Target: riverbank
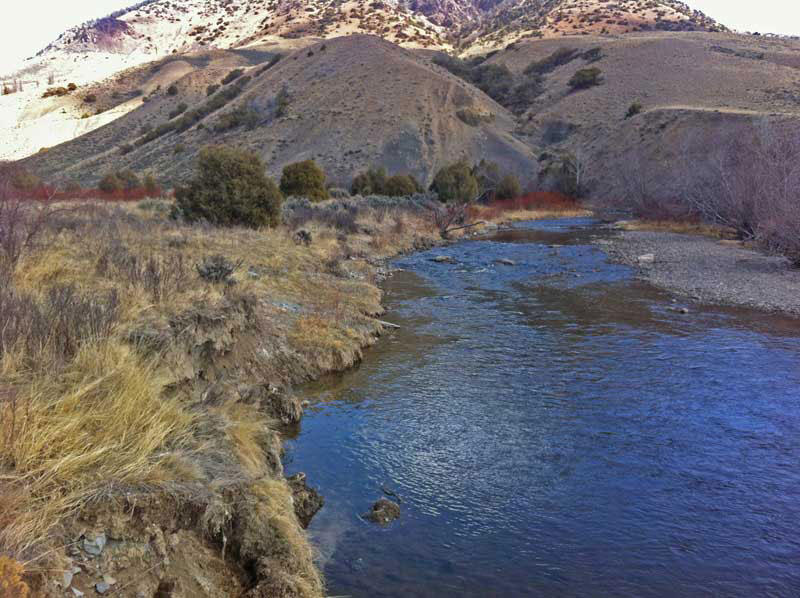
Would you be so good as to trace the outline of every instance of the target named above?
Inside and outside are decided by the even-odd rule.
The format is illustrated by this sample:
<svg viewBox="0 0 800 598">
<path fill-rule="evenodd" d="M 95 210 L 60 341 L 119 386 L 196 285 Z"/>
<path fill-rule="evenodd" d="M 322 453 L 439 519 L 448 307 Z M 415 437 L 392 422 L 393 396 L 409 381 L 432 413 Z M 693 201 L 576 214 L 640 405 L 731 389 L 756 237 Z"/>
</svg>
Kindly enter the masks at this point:
<svg viewBox="0 0 800 598">
<path fill-rule="evenodd" d="M 787 259 L 777 256 L 770 256 L 749 248 L 736 241 L 723 238 L 717 231 L 703 230 L 696 232 L 672 232 L 668 230 L 649 229 L 646 225 L 621 224 L 610 240 L 599 240 L 600 244 L 613 260 L 636 268 L 641 278 L 658 287 L 700 303 L 747 307 L 767 311 L 800 315 L 800 271 L 791 267 Z"/>
<path fill-rule="evenodd" d="M 269 231 L 184 225 L 168 219 L 169 206 L 163 202 L 70 205 L 49 217 L 39 238 L 4 281 L 0 418 L 0 551 L 25 567 L 25 578 L 35 595 L 62 596 L 67 589 L 85 593 L 113 591 L 115 595 L 215 595 L 319 597 L 324 587 L 300 521 L 306 525 L 322 501 L 301 477 L 286 480 L 281 461 L 283 432 L 302 418 L 302 407 L 291 391 L 293 385 L 352 367 L 383 331 L 380 281 L 386 276 L 385 259 L 442 243 L 427 200 L 377 200 L 288 203 L 284 210 L 284 226 Z"/>
</svg>

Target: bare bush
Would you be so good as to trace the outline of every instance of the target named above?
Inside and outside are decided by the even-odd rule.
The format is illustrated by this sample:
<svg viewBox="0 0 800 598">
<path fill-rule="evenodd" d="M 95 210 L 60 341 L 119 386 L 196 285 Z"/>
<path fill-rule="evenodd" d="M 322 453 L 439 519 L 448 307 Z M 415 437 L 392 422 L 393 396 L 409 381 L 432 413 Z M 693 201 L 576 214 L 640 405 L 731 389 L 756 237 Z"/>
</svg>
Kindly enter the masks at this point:
<svg viewBox="0 0 800 598">
<path fill-rule="evenodd" d="M 14 183 L 18 178 L 18 170 L 9 166 L 0 168 L 0 269 L 13 270 L 22 255 L 35 247 L 42 239 L 47 230 L 49 222 L 53 215 L 52 201 L 29 201 L 22 198 Z"/>
<path fill-rule="evenodd" d="M 467 204 L 449 203 L 437 208 L 432 209 L 432 219 L 442 238 L 447 239 L 451 231 L 464 225 L 467 217 Z"/>
<path fill-rule="evenodd" d="M 695 220 L 731 229 L 739 239 L 755 242 L 769 251 L 786 255 L 796 264 L 800 266 L 800 125 L 762 122 L 748 133 L 736 132 L 687 142 L 679 158 L 658 164 L 637 159 L 629 160 L 627 169 L 620 176 L 623 183 L 622 206 L 633 211 L 637 217 L 654 220 Z M 691 151 L 691 147 L 701 147 L 702 151 Z"/>
<path fill-rule="evenodd" d="M 41 301 L 29 295 L 18 293 L 9 285 L 0 290 L 0 358 L 12 351 L 18 351 L 24 359 L 59 364 L 66 362 L 74 356 L 84 341 L 107 336 L 118 317 L 119 303 L 117 292 L 113 289 L 103 298 L 83 296 L 72 285 L 52 287 Z"/>
<path fill-rule="evenodd" d="M 118 242 L 112 242 L 100 256 L 96 264 L 96 271 L 98 275 L 116 278 L 130 285 L 144 289 L 154 302 L 158 303 L 181 290 L 188 281 L 189 270 L 182 255 L 177 253 L 163 257 L 150 256 L 145 258 L 132 254 L 125 246 Z"/>
</svg>

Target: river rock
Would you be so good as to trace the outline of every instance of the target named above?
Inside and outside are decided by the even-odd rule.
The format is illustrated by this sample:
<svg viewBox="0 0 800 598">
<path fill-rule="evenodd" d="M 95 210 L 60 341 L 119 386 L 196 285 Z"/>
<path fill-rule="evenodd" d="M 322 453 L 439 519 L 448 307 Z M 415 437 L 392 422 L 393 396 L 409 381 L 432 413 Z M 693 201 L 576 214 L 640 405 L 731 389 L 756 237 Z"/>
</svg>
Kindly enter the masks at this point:
<svg viewBox="0 0 800 598">
<path fill-rule="evenodd" d="M 93 538 L 89 537 L 84 538 L 82 544 L 83 550 L 90 555 L 95 556 L 99 556 L 102 552 L 107 542 L 106 534 L 102 533 L 97 535 Z"/>
<path fill-rule="evenodd" d="M 651 264 L 655 262 L 655 255 L 653 254 L 645 254 L 638 257 L 637 260 L 639 264 Z"/>
<path fill-rule="evenodd" d="M 496 259 L 496 263 L 502 265 L 510 266 L 514 266 L 517 264 L 514 261 L 506 258 L 502 258 L 497 260 Z"/>
<path fill-rule="evenodd" d="M 363 518 L 384 527 L 400 517 L 400 506 L 396 503 L 386 498 L 380 498 L 373 506 L 369 512 L 363 515 Z"/>
<path fill-rule="evenodd" d="M 324 499 L 320 493 L 315 489 L 308 486 L 306 480 L 306 475 L 302 472 L 286 478 L 292 492 L 294 509 L 301 526 L 305 529 L 310 525 L 312 519 L 316 514 L 324 505 Z"/>
<path fill-rule="evenodd" d="M 440 255 L 432 258 L 430 260 L 436 263 L 442 263 L 451 264 L 455 263 L 455 261 L 452 257 L 444 255 Z"/>
</svg>

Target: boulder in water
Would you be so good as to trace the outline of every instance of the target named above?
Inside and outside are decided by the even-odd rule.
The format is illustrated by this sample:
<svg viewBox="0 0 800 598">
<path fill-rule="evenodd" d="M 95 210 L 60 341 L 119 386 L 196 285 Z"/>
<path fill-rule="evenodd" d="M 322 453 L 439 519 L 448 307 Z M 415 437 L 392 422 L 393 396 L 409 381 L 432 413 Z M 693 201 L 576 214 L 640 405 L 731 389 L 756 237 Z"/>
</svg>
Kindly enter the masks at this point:
<svg viewBox="0 0 800 598">
<path fill-rule="evenodd" d="M 400 506 L 396 503 L 386 498 L 380 498 L 373 506 L 370 511 L 363 515 L 363 518 L 367 520 L 385 527 L 400 517 Z"/>
</svg>

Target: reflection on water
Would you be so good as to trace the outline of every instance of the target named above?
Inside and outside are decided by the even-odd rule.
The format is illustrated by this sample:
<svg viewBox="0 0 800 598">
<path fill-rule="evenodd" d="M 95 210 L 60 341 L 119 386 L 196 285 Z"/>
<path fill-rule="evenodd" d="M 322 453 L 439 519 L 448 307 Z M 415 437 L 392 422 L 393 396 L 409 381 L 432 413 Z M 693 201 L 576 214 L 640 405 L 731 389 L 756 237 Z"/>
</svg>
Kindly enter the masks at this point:
<svg viewBox="0 0 800 598">
<path fill-rule="evenodd" d="M 672 297 L 633 280 L 630 269 L 612 264 L 588 240 L 604 233 L 587 221 L 536 224 L 483 241 L 468 242 L 399 260 L 401 271 L 387 285 L 388 319 L 403 326 L 372 349 L 359 369 L 306 389 L 313 405 L 287 455 L 287 471 L 305 471 L 327 499 L 311 530 L 333 596 L 553 596 L 798 595 L 800 591 L 800 392 L 800 327 L 797 321 L 745 311 L 691 307 L 690 315 L 674 314 Z M 385 531 L 358 518 L 380 496 L 382 484 L 402 496 L 402 518 Z M 456 265 L 431 263 L 430 254 L 453 255 Z M 496 265 L 498 258 L 512 259 L 516 266 Z"/>
</svg>

